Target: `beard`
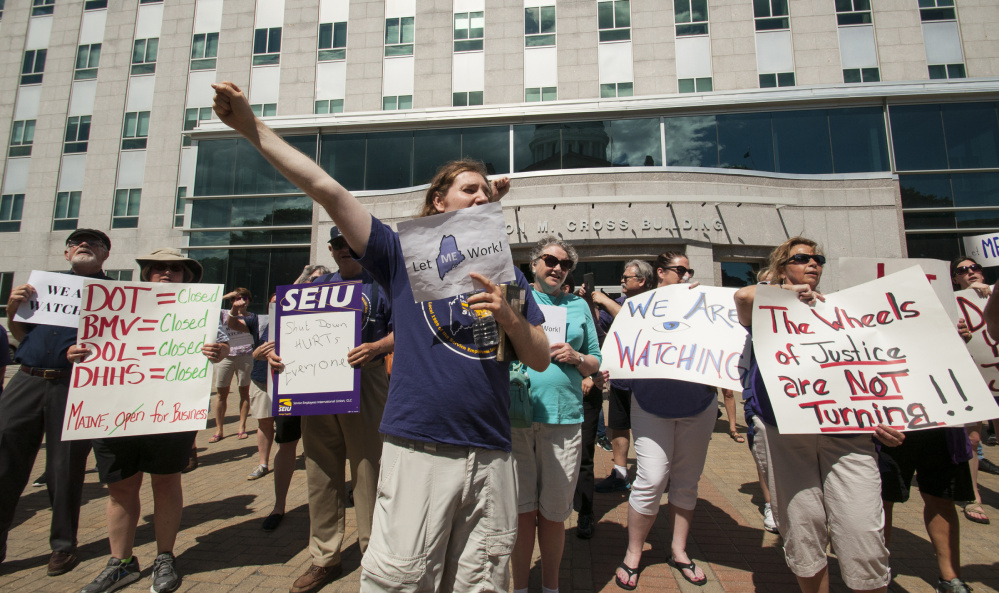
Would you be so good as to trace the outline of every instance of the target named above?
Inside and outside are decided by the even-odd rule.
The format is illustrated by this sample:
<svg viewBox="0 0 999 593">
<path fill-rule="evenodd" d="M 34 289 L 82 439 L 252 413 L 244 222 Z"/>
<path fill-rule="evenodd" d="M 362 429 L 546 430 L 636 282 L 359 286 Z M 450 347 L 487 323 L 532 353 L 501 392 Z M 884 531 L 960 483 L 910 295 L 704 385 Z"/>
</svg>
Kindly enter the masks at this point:
<svg viewBox="0 0 999 593">
<path fill-rule="evenodd" d="M 80 265 L 89 266 L 100 263 L 98 258 L 94 253 L 83 252 L 78 250 L 70 259 L 70 263 L 74 266 Z"/>
</svg>

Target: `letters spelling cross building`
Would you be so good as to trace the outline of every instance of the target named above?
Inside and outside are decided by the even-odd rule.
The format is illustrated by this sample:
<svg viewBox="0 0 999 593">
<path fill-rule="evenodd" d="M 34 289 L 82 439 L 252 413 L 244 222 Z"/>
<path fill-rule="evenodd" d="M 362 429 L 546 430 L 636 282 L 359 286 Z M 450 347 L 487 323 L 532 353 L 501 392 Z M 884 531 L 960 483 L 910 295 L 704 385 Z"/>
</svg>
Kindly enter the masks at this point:
<svg viewBox="0 0 999 593">
<path fill-rule="evenodd" d="M 598 285 L 615 287 L 624 260 L 652 257 L 665 248 L 685 248 L 702 283 L 744 284 L 772 246 L 799 232 L 817 239 L 831 256 L 951 258 L 960 251 L 960 236 L 999 230 L 999 37 L 999 2 L 984 0 L 455 0 L 451 6 L 419 0 L 0 0 L 0 138 L 6 139 L 0 205 L 0 300 L 33 269 L 63 270 L 63 242 L 71 228 L 106 229 L 115 245 L 107 266 L 117 278 L 135 277 L 134 257 L 161 246 L 180 246 L 205 265 L 205 281 L 250 287 L 256 296 L 293 280 L 306 262 L 333 264 L 325 248 L 330 220 L 212 115 L 211 81 L 232 80 L 246 91 L 255 112 L 352 191 L 380 218 L 395 223 L 415 215 L 425 185 L 439 163 L 465 155 L 483 160 L 492 173 L 511 175 L 514 189 L 502 202 L 515 261 L 524 263 L 529 245 L 548 232 L 576 243 L 583 261 L 577 274 L 595 272 Z"/>
</svg>

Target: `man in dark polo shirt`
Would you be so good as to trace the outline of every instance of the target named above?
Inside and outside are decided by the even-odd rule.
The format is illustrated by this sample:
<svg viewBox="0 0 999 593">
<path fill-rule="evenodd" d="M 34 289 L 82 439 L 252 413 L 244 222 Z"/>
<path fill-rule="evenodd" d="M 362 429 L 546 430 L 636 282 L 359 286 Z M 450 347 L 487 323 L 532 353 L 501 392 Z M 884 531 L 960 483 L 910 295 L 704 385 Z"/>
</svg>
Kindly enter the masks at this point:
<svg viewBox="0 0 999 593">
<path fill-rule="evenodd" d="M 91 448 L 90 440 L 63 441 L 61 437 L 72 364 L 67 360 L 67 349 L 77 341 L 77 329 L 73 328 L 17 322 L 13 318 L 14 313 L 36 290 L 25 283 L 12 289 L 7 305 L 9 329 L 20 342 L 15 358 L 18 370 L 0 396 L 0 563 L 6 557 L 8 532 L 13 520 L 17 502 L 28 480 L 44 434 L 46 442 L 46 460 L 47 486 L 52 512 L 50 543 L 53 552 L 48 563 L 48 576 L 56 576 L 72 570 L 79 561 L 76 552 L 77 534 L 86 461 Z M 91 229 L 77 229 L 66 239 L 65 258 L 71 265 L 70 274 L 100 279 L 109 279 L 101 269 L 109 255 L 110 241 L 105 233 Z"/>
</svg>

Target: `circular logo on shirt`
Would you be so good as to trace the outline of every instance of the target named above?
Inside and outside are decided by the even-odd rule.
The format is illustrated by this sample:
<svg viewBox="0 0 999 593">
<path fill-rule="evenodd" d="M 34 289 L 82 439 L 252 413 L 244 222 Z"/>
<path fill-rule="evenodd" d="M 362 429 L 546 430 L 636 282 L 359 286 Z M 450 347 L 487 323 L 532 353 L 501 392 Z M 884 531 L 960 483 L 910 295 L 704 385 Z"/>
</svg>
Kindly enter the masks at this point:
<svg viewBox="0 0 999 593">
<path fill-rule="evenodd" d="M 362 292 L 361 297 L 362 301 L 361 320 L 361 330 L 363 331 L 366 327 L 370 319 L 371 313 L 371 303 L 368 295 Z"/>
<path fill-rule="evenodd" d="M 472 325 L 478 312 L 470 310 L 464 294 L 452 298 L 434 301 L 428 301 L 421 303 L 425 320 L 430 328 L 435 334 L 437 340 L 459 355 L 476 360 L 496 359 L 497 346 L 480 349 L 475 345 Z"/>
</svg>

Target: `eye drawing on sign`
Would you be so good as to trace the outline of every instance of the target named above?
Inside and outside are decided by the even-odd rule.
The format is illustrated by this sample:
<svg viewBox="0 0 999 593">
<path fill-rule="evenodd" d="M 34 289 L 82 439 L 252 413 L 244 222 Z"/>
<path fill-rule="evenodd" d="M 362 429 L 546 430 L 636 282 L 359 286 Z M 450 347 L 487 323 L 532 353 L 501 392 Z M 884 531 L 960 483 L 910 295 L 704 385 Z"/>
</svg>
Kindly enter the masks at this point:
<svg viewBox="0 0 999 593">
<path fill-rule="evenodd" d="M 690 325 L 681 321 L 666 321 L 659 325 L 653 326 L 653 329 L 658 332 L 667 333 L 674 333 L 684 331 L 690 328 Z"/>
<path fill-rule="evenodd" d="M 454 235 L 446 235 L 442 237 L 439 254 L 436 260 L 439 277 L 442 281 L 446 274 L 458 266 L 465 258 L 458 248 L 456 242 Z"/>
</svg>

